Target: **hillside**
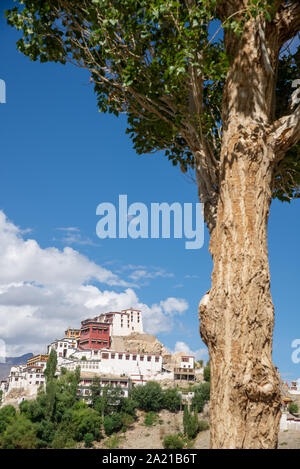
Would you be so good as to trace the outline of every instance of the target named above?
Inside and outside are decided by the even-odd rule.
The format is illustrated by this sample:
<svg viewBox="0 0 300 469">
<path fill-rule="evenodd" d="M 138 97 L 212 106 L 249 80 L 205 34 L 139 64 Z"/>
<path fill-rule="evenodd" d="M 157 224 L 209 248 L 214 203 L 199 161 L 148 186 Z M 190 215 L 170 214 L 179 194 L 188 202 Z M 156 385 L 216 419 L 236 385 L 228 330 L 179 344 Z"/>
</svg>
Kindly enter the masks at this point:
<svg viewBox="0 0 300 469">
<path fill-rule="evenodd" d="M 26 364 L 28 359 L 32 357 L 33 355 L 32 353 L 28 353 L 18 357 L 6 357 L 6 359 L 5 363 L 0 363 L 0 380 L 4 379 L 5 378 L 9 375 L 10 369 L 13 366 L 17 365 Z"/>
</svg>

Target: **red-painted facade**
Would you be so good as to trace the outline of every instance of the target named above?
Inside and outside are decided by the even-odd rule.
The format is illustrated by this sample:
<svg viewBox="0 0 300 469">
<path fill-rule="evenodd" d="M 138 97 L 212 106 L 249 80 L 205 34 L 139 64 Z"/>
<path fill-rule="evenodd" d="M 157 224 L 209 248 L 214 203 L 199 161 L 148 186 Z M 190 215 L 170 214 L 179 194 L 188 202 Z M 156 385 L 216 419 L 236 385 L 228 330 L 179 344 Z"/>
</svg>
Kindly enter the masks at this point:
<svg viewBox="0 0 300 469">
<path fill-rule="evenodd" d="M 88 320 L 82 321 L 81 326 L 82 324 L 79 342 L 79 347 L 83 349 L 94 349 L 96 350 L 110 347 L 110 325 L 106 323 L 100 323 L 94 320 Z"/>
</svg>

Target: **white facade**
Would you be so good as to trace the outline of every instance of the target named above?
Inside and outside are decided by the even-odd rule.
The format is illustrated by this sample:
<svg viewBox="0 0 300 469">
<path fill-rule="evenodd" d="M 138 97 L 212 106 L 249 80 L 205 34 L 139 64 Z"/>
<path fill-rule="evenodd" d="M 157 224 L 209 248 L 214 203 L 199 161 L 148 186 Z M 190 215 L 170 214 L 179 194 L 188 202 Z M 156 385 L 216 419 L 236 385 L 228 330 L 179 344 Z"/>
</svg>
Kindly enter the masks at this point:
<svg viewBox="0 0 300 469">
<path fill-rule="evenodd" d="M 31 366 L 23 365 L 15 366 L 11 367 L 9 376 L 6 381 L 1 386 L 1 388 L 4 392 L 4 396 L 14 389 L 23 389 L 31 394 L 36 394 L 40 386 L 45 384 L 44 368 L 45 362 L 41 362 L 42 365 L 36 364 Z"/>
<path fill-rule="evenodd" d="M 68 338 L 62 338 L 64 339 L 60 339 L 56 340 L 49 345 L 48 344 L 47 350 L 47 354 L 48 352 L 49 356 L 52 349 L 57 353 L 58 364 L 60 364 L 63 358 L 67 358 L 71 356 L 76 350 L 77 345 L 77 341 L 76 339 Z"/>
<path fill-rule="evenodd" d="M 180 367 L 183 368 L 193 369 L 194 367 L 194 363 L 195 359 L 194 356 L 181 356 L 181 362 Z"/>
<path fill-rule="evenodd" d="M 289 419 L 287 418 L 287 414 L 283 412 L 281 417 L 280 424 L 280 429 L 281 431 L 292 430 L 296 430 L 300 431 L 300 420 L 296 419 Z"/>
<path fill-rule="evenodd" d="M 162 355 L 134 353 L 120 352 L 112 351 L 109 349 L 104 349 L 99 352 L 99 356 L 95 359 L 88 358 L 85 360 L 78 359 L 76 360 L 68 358 L 62 360 L 59 365 L 73 372 L 79 365 L 81 372 L 88 371 L 99 374 L 109 374 L 117 376 L 127 375 L 136 377 L 134 380 L 143 379 L 139 377 L 148 377 L 159 375 L 162 371 Z"/>
<path fill-rule="evenodd" d="M 145 376 L 154 375 L 162 371 L 162 356 L 160 355 L 137 353 L 120 352 L 108 350 L 101 350 L 101 356 L 102 370 L 105 372 L 120 375 L 118 374 L 140 375 Z"/>
<path fill-rule="evenodd" d="M 291 387 L 289 388 L 289 392 L 290 394 L 299 395 L 300 393 L 300 379 L 296 379 L 298 380 L 294 382 L 293 381 Z"/>
<path fill-rule="evenodd" d="M 123 310 L 120 312 L 113 312 L 102 314 L 96 319 L 100 322 L 107 322 L 111 324 L 111 336 L 125 336 L 130 334 L 134 332 L 143 333 L 143 326 L 142 315 L 141 311 L 130 308 L 131 309 Z"/>
</svg>

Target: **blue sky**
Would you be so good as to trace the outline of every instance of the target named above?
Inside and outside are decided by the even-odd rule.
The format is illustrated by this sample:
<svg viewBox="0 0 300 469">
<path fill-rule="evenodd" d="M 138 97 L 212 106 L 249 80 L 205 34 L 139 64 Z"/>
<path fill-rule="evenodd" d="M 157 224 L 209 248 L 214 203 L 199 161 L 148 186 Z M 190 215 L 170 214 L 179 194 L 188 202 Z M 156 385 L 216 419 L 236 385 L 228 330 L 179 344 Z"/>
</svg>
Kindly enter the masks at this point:
<svg viewBox="0 0 300 469">
<path fill-rule="evenodd" d="M 116 203 L 119 194 L 127 194 L 129 203 L 140 201 L 149 206 L 151 202 L 197 202 L 197 188 L 161 154 L 138 156 L 134 151 L 129 137 L 125 135 L 126 117 L 116 118 L 98 112 L 94 93 L 87 72 L 71 66 L 33 63 L 16 51 L 17 33 L 0 20 L 0 78 L 6 81 L 8 103 L 0 105 L 1 151 L 0 182 L 0 228 L 4 231 L 2 248 L 5 252 L 5 259 L 0 276 L 0 333 L 13 353 L 35 352 L 67 326 L 77 327 L 89 310 L 93 311 L 110 306 L 130 306 L 129 301 L 146 307 L 147 327 L 171 350 L 187 347 L 197 353 L 197 357 L 207 359 L 205 348 L 199 337 L 197 311 L 199 300 L 209 288 L 212 263 L 208 250 L 208 235 L 206 231 L 204 247 L 198 250 L 185 250 L 184 240 L 98 239 L 96 235 L 96 206 L 102 202 Z M 299 316 L 299 200 L 286 205 L 276 201 L 272 203 L 269 230 L 269 248 L 273 298 L 276 310 L 273 353 L 274 359 L 284 378 L 291 379 L 300 377 L 300 364 L 293 364 L 291 342 L 300 337 Z M 19 253 L 11 272 L 11 251 Z M 39 281 L 39 271 L 46 265 L 47 274 Z M 69 270 L 60 270 L 61 263 L 66 261 L 71 266 Z M 73 272 L 77 269 L 83 274 L 78 277 Z M 63 251 L 66 246 L 73 250 Z"/>
</svg>

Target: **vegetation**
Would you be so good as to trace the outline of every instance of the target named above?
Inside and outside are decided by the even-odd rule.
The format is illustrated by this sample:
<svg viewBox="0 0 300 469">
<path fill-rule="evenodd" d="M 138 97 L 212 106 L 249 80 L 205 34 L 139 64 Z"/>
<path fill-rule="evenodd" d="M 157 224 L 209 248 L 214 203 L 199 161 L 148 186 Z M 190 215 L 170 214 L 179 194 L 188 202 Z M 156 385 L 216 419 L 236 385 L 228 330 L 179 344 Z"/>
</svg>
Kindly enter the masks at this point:
<svg viewBox="0 0 300 469">
<path fill-rule="evenodd" d="M 192 400 L 192 409 L 197 408 L 198 412 L 202 412 L 203 409 L 206 402 L 208 402 L 210 398 L 210 385 L 208 382 L 204 382 L 199 385 L 194 387 L 193 390 L 195 394 Z"/>
<path fill-rule="evenodd" d="M 167 388 L 163 393 L 163 400 L 162 402 L 163 408 L 170 410 L 171 412 L 175 412 L 180 408 L 181 402 L 181 396 L 178 392 L 176 388 Z"/>
<path fill-rule="evenodd" d="M 274 317 L 271 294 L 267 244 L 268 215 L 272 197 L 287 202 L 299 197 L 300 177 L 300 108 L 293 90 L 300 68 L 300 46 L 296 41 L 289 47 L 299 31 L 300 5 L 298 0 L 195 0 L 191 1 L 161 0 L 95 0 L 91 1 L 23 0 L 5 14 L 9 24 L 22 32 L 17 44 L 18 49 L 32 60 L 43 62 L 73 63 L 89 71 L 100 111 L 127 115 L 127 132 L 132 139 L 134 148 L 139 154 L 163 151 L 172 164 L 185 172 L 194 171 L 206 223 L 211 236 L 210 249 L 214 264 L 211 288 L 199 310 L 201 336 L 209 348 L 214 383 L 212 405 L 213 447 L 275 448 L 277 443 L 281 396 L 276 372 L 272 360 L 272 340 Z M 144 399 L 143 407 L 147 411 L 154 410 Z M 270 385 L 262 392 L 261 382 L 266 382 Z M 51 400 L 49 411 L 55 412 Z M 233 392 L 238 395 L 232 401 Z"/>
<path fill-rule="evenodd" d="M 210 382 L 210 363 L 209 360 L 204 368 L 204 372 L 203 375 L 204 379 L 206 382 Z"/>
<path fill-rule="evenodd" d="M 45 390 L 40 389 L 35 400 L 25 400 L 20 403 L 18 411 L 11 404 L 0 408 L 0 447 L 6 449 L 31 448 L 75 448 L 81 441 L 87 449 L 105 436 L 109 437 L 106 443 L 107 448 L 117 448 L 120 440 L 120 432 L 124 432 L 135 422 L 137 409 L 144 410 L 145 414 L 144 425 L 150 426 L 162 423 L 157 412 L 163 408 L 175 413 L 180 409 L 181 398 L 176 388 L 162 389 L 159 383 L 149 382 L 144 386 L 137 386 L 133 388 L 129 397 L 125 398 L 120 387 L 107 386 L 101 387 L 99 379 L 95 379 L 90 388 L 89 402 L 84 401 L 78 393 L 78 386 L 80 378 L 79 367 L 73 373 L 63 368 L 59 377 L 56 372 L 57 360 L 56 353 L 52 351 L 45 370 L 46 380 Z M 169 435 L 164 440 L 165 448 L 180 448 L 187 444 L 186 439 L 193 438 L 196 433 L 204 428 L 204 423 L 198 422 L 197 407 L 192 415 L 185 406 L 184 418 L 185 436 Z M 190 387 L 196 392 L 195 396 L 201 395 L 204 401 L 209 398 L 209 383 L 203 383 L 198 386 Z"/>
<path fill-rule="evenodd" d="M 194 411 L 192 412 L 189 410 L 187 405 L 185 405 L 184 409 L 183 420 L 184 436 L 185 434 L 188 439 L 194 439 L 200 431 L 202 431 L 208 429 L 209 427 L 208 423 L 205 421 L 199 421 L 198 418 L 198 410 L 196 406 L 194 407 Z"/>
<path fill-rule="evenodd" d="M 288 409 L 290 413 L 294 414 L 298 414 L 299 410 L 298 404 L 293 402 L 291 404 L 290 402 Z"/>
<path fill-rule="evenodd" d="M 150 411 L 145 416 L 144 423 L 146 426 L 150 426 L 155 425 L 158 421 L 158 414 L 156 412 Z"/>
<path fill-rule="evenodd" d="M 170 435 L 166 435 L 163 440 L 163 445 L 164 449 L 182 449 L 184 446 L 184 441 L 182 437 L 180 435 L 176 434 L 168 434 Z"/>
<path fill-rule="evenodd" d="M 132 391 L 131 394 L 132 399 L 136 401 L 140 409 L 147 412 L 152 411 L 157 411 L 163 408 L 163 399 L 164 397 L 163 392 L 159 383 L 153 382 L 148 382 L 143 386 L 135 386 Z"/>
</svg>

